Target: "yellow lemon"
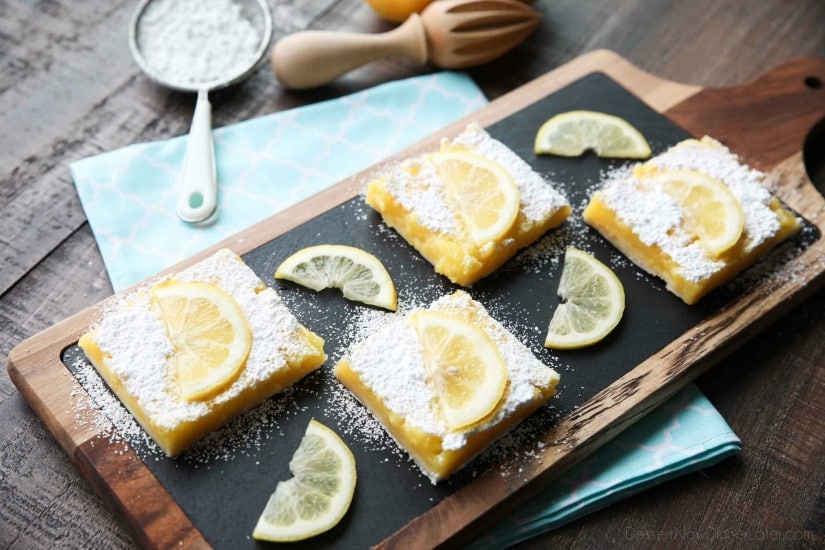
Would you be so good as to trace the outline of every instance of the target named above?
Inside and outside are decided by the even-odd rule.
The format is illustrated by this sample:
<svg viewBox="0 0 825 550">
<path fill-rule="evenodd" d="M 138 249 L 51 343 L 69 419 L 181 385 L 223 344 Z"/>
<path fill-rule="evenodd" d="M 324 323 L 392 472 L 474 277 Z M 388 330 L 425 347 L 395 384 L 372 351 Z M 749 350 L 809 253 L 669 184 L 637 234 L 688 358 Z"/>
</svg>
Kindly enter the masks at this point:
<svg viewBox="0 0 825 550">
<path fill-rule="evenodd" d="M 434 0 L 365 0 L 368 5 L 379 15 L 383 18 L 389 21 L 399 23 L 404 21 L 413 13 L 419 13 L 429 4 Z"/>
<path fill-rule="evenodd" d="M 328 288 L 340 288 L 345 298 L 394 311 L 397 307 L 397 293 L 391 277 L 379 259 L 373 255 L 354 247 L 339 245 L 319 245 L 301 249 L 283 261 L 274 274 L 275 278 L 289 280 L 316 291 Z"/>
<path fill-rule="evenodd" d="M 327 531 L 337 525 L 346 513 L 353 498 L 357 477 L 354 457 L 348 447 L 334 431 L 315 420 L 311 420 L 303 437 L 289 464 L 289 468 L 294 477 L 278 483 L 275 491 L 270 497 L 253 531 L 253 539 L 277 542 L 301 541 Z"/>
<path fill-rule="evenodd" d="M 504 393 L 508 377 L 507 365 L 496 345 L 484 331 L 460 319 L 432 311 L 422 311 L 413 315 L 411 320 L 423 349 L 425 366 L 429 383 L 437 397 L 439 407 L 449 429 L 456 430 L 472 425 L 490 414 L 498 404 Z"/>
<path fill-rule="evenodd" d="M 468 227 L 471 238 L 478 243 L 483 243 L 501 238 L 514 224 L 518 216 L 520 205 L 520 190 L 508 172 L 498 164 L 476 154 L 464 151 L 449 151 L 432 154 L 430 158 L 434 165 L 447 193 L 451 197 L 462 218 Z"/>
<path fill-rule="evenodd" d="M 558 292 L 563 301 L 556 309 L 550 321 L 544 347 L 559 349 L 571 349 L 584 347 L 600 341 L 615 328 L 621 319 L 625 305 L 625 296 L 623 286 L 612 270 L 592 256 L 580 250 L 570 247 L 566 251 Z"/>
<path fill-rule="evenodd" d="M 650 156 L 651 150 L 647 141 L 639 131 L 625 120 L 619 117 L 594 111 L 579 110 L 561 113 L 547 120 L 539 129 L 535 138 L 534 149 L 537 154 L 552 154 L 571 157 L 582 155 L 586 150 L 593 150 L 599 157 L 644 159 Z"/>
<path fill-rule="evenodd" d="M 697 238 L 699 243 L 712 257 L 717 258 L 736 244 L 741 237 L 744 227 L 744 213 L 738 201 L 725 184 L 700 172 L 688 170 L 674 170 L 655 173 L 646 183 L 652 182 L 662 187 L 665 192 L 676 200 L 682 210 L 682 227 L 689 233 Z"/>
<path fill-rule="evenodd" d="M 165 325 L 166 331 L 174 349 L 170 362 L 183 399 L 189 401 L 208 399 L 225 390 L 237 378 L 244 367 L 251 347 L 252 335 L 244 312 L 230 295 L 218 287 L 210 284 L 197 282 L 179 282 L 170 280 L 154 286 L 152 293 L 153 303 Z"/>
</svg>

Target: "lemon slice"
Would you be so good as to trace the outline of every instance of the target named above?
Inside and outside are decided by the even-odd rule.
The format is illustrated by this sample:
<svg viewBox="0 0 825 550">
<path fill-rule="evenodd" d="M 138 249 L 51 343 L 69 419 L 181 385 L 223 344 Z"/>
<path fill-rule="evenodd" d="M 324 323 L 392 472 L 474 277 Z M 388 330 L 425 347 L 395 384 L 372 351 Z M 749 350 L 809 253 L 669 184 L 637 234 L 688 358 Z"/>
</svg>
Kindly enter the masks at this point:
<svg viewBox="0 0 825 550">
<path fill-rule="evenodd" d="M 623 286 L 612 270 L 592 256 L 578 249 L 567 247 L 558 292 L 559 297 L 564 301 L 557 307 L 549 324 L 545 347 L 557 349 L 571 349 L 585 347 L 601 340 L 614 329 L 622 317 L 625 305 L 625 298 Z"/>
<path fill-rule="evenodd" d="M 300 541 L 327 531 L 339 523 L 347 511 L 353 498 L 357 477 L 354 458 L 349 448 L 334 431 L 315 420 L 311 420 L 303 437 L 289 464 L 289 468 L 294 477 L 278 483 L 275 491 L 270 497 L 253 531 L 253 539 L 277 542 Z"/>
<path fill-rule="evenodd" d="M 423 349 L 425 366 L 429 383 L 436 394 L 439 407 L 448 429 L 457 430 L 473 424 L 484 418 L 494 410 L 504 394 L 508 376 L 506 364 L 498 348 L 484 331 L 460 319 L 436 312 L 422 311 L 413 315 L 411 319 Z"/>
<path fill-rule="evenodd" d="M 700 172 L 688 170 L 676 170 L 655 173 L 650 180 L 661 186 L 665 192 L 676 200 L 682 208 L 682 226 L 689 233 L 697 238 L 699 243 L 712 257 L 717 258 L 736 244 L 742 235 L 744 224 L 744 213 L 738 201 L 725 184 Z"/>
<path fill-rule="evenodd" d="M 588 150 L 593 150 L 599 157 L 642 159 L 650 156 L 651 150 L 647 141 L 639 131 L 625 120 L 619 117 L 598 112 L 581 110 L 560 113 L 546 121 L 538 130 L 535 140 L 534 149 L 537 154 L 552 154 L 571 157 L 579 156 Z"/>
<path fill-rule="evenodd" d="M 187 401 L 205 400 L 218 394 L 231 385 L 244 368 L 252 343 L 251 329 L 243 311 L 231 295 L 214 285 L 197 282 L 179 282 L 170 280 L 156 285 L 152 291 L 153 302 L 165 326 L 167 335 L 174 349 L 170 364 L 180 390 L 181 397 Z"/>
<path fill-rule="evenodd" d="M 393 281 L 381 262 L 375 256 L 355 247 L 340 245 L 319 245 L 302 249 L 283 261 L 275 273 L 275 278 L 288 280 L 317 291 L 329 288 L 340 288 L 345 298 L 395 311 L 397 307 L 397 294 Z"/>
<path fill-rule="evenodd" d="M 484 243 L 501 238 L 513 225 L 519 212 L 520 204 L 520 190 L 508 172 L 498 164 L 478 155 L 464 151 L 436 152 L 430 157 L 449 196 L 453 199 L 461 217 L 468 226 L 471 238 L 477 243 Z"/>
</svg>

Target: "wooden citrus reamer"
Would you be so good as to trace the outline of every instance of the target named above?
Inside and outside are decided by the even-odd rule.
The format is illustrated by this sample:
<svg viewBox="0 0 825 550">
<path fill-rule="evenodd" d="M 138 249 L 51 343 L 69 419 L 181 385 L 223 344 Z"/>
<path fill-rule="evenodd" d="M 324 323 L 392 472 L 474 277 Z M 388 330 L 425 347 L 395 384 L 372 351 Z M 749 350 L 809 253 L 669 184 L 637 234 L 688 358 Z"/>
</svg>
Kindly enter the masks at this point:
<svg viewBox="0 0 825 550">
<path fill-rule="evenodd" d="M 372 34 L 320 31 L 308 31 L 292 34 L 278 41 L 271 54 L 272 69 L 279 82 L 288 88 L 302 89 L 320 86 L 366 63 L 385 57 L 401 57 L 424 63 L 428 61 L 441 68 L 456 69 L 478 65 L 495 59 L 515 47 L 535 29 L 540 19 L 539 13 L 519 0 L 439 0 L 428 5 L 420 15 L 412 14 L 402 25 L 386 33 Z"/>
</svg>

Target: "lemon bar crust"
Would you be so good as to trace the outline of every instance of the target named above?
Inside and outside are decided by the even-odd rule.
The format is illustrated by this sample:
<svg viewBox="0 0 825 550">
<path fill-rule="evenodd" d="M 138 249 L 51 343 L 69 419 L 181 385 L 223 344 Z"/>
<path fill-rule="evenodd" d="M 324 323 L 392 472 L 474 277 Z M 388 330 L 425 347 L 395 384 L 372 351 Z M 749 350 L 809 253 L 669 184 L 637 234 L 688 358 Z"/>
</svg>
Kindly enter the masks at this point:
<svg viewBox="0 0 825 550">
<path fill-rule="evenodd" d="M 101 321 L 79 339 L 78 345 L 111 389 L 167 456 L 176 456 L 206 435 L 320 367 L 326 360 L 323 339 L 302 326 L 286 308 L 274 290 L 268 287 L 230 250 L 220 250 L 214 255 L 171 277 L 180 281 L 197 281 L 215 284 L 234 297 L 249 320 L 253 337 L 249 356 L 239 376 L 226 390 L 207 400 L 188 402 L 183 400 L 167 368 L 167 359 L 172 350 L 161 319 L 153 312 L 150 302 L 151 287 L 147 285 L 127 294 L 115 297 L 113 304 L 104 311 Z"/>
</svg>

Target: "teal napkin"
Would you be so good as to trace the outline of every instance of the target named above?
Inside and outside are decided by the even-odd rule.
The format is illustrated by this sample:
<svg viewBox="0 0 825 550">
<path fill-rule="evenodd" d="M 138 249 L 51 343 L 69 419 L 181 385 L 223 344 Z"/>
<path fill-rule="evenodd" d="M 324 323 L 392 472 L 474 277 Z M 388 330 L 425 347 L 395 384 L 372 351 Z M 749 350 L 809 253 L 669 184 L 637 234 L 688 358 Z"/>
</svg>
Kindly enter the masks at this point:
<svg viewBox="0 0 825 550">
<path fill-rule="evenodd" d="M 352 175 L 485 105 L 486 99 L 467 74 L 453 72 L 443 72 L 382 85 L 352 95 L 262 117 L 213 130 L 218 182 L 218 219 L 212 226 L 196 227 L 179 220 L 175 212 L 176 197 L 175 182 L 181 169 L 186 137 L 182 136 L 165 141 L 137 144 L 75 162 L 69 165 L 79 196 L 115 291 L 120 291 Z"/>
<path fill-rule="evenodd" d="M 570 469 L 556 482 L 499 524 L 472 545 L 473 549 L 502 548 L 549 531 L 628 496 L 678 476 L 708 467 L 740 451 L 740 441 L 718 412 L 696 387 L 691 385 L 630 427 L 587 458 Z"/>
<path fill-rule="evenodd" d="M 182 163 L 186 138 L 180 137 L 160 142 L 137 144 L 75 162 L 70 168 L 84 209 L 116 292 L 125 288 L 365 168 L 485 105 L 487 100 L 467 75 L 454 72 L 441 72 L 386 84 L 341 98 L 262 117 L 214 130 L 219 188 L 218 219 L 211 227 L 194 227 L 179 220 L 175 213 L 175 181 Z M 708 466 L 739 450 L 739 441 L 719 414 L 694 386 L 688 388 L 619 436 L 479 541 L 478 547 L 499 547 L 532 537 L 669 478 Z"/>
</svg>

